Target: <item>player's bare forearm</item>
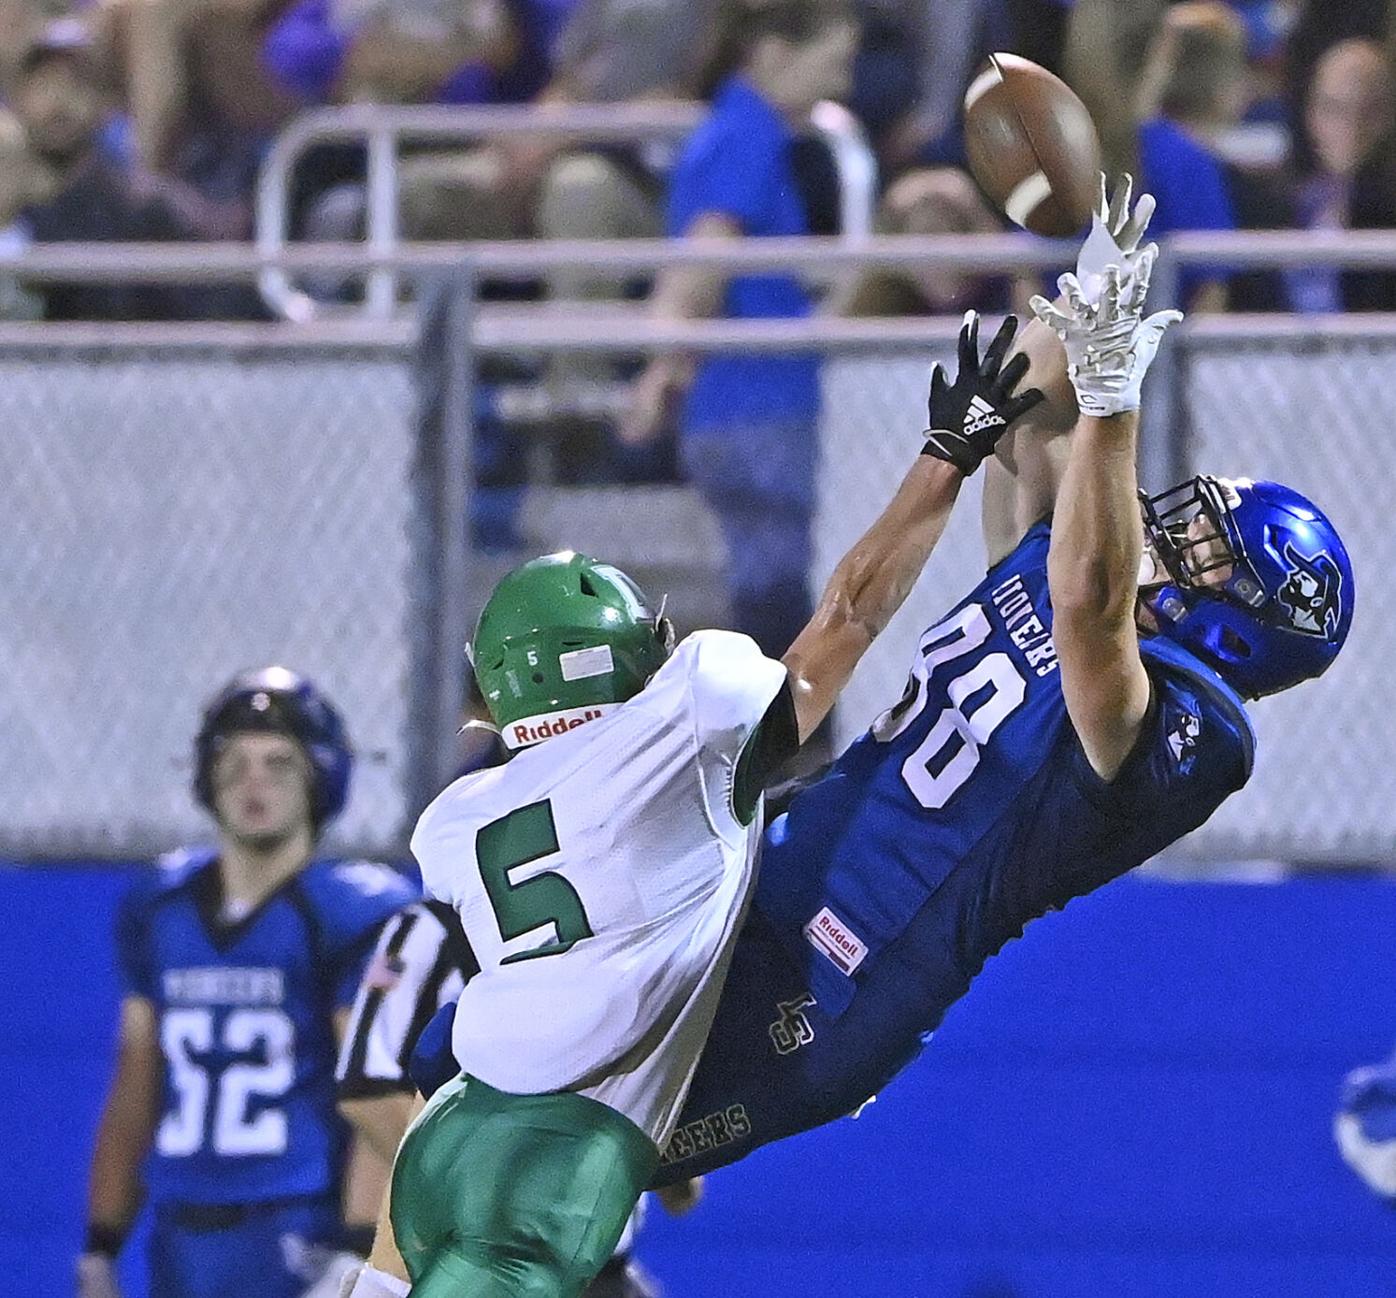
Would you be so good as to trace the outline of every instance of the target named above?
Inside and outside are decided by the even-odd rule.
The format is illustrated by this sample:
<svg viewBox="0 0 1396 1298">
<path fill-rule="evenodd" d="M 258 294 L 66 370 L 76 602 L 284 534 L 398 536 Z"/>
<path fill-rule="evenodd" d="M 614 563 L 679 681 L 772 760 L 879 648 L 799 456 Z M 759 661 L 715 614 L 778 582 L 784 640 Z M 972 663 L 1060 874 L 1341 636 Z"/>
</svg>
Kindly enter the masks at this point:
<svg viewBox="0 0 1396 1298">
<path fill-rule="evenodd" d="M 405 1282 L 409 1277 L 403 1260 L 397 1247 L 391 1224 L 391 1177 L 384 1188 L 376 1225 L 373 1245 L 368 1260 L 370 1266 Z M 421 1096 L 413 1096 L 410 1100 L 408 1115 L 409 1124 L 421 1111 L 425 1103 Z"/>
<path fill-rule="evenodd" d="M 944 530 L 965 477 L 952 464 L 925 454 L 912 465 L 895 496 L 876 521 L 843 558 L 828 581 L 811 620 L 783 658 L 790 675 L 801 741 L 805 740 L 823 720 L 869 646 L 903 604 Z"/>
<path fill-rule="evenodd" d="M 351 1125 L 359 1137 L 386 1163 L 391 1165 L 414 1111 L 414 1095 L 408 1091 L 359 1099 L 342 1100 L 338 1106 L 341 1114 Z"/>
<path fill-rule="evenodd" d="M 1082 417 L 1077 427 L 1057 503 L 1048 558 L 1048 574 L 1054 621 L 1054 635 L 1068 710 L 1092 764 L 1103 777 L 1111 779 L 1132 747 L 1148 707 L 1149 685 L 1138 647 L 1135 617 L 1142 538 L 1136 467 L 1138 413 L 1132 411 L 1103 418 Z"/>
<path fill-rule="evenodd" d="M 352 1142 L 344 1180 L 342 1210 L 344 1222 L 352 1228 L 372 1225 L 376 1219 L 384 1194 L 388 1191 L 393 1156 L 385 1158 L 361 1136 Z"/>
<path fill-rule="evenodd" d="M 1132 626 L 1142 539 L 1136 472 L 1138 414 L 1128 412 L 1104 418 L 1082 417 L 1077 426 L 1060 489 L 1048 562 L 1049 581 L 1055 617 L 1086 622 L 1096 632 L 1110 631 L 1122 624 Z"/>
<path fill-rule="evenodd" d="M 1059 339 L 1041 322 L 1032 318 L 1019 334 L 1014 352 L 1028 355 L 1030 364 L 1023 386 L 1040 388 L 1046 398 L 1021 417 L 998 443 L 994 456 L 984 463 L 985 481 L 982 502 L 982 524 L 988 563 L 993 565 L 1015 547 L 1029 528 L 1052 512 L 1066 464 L 1068 440 L 1077 418 L 1076 398 L 1067 373 L 1065 351 Z"/>
<path fill-rule="evenodd" d="M 120 1042 L 117 1066 L 99 1128 L 90 1177 L 88 1216 L 89 1224 L 123 1237 L 138 1212 L 142 1196 L 140 1169 L 152 1141 L 159 1111 L 161 1066 L 153 1007 L 145 998 L 129 997 L 123 1002 Z"/>
</svg>

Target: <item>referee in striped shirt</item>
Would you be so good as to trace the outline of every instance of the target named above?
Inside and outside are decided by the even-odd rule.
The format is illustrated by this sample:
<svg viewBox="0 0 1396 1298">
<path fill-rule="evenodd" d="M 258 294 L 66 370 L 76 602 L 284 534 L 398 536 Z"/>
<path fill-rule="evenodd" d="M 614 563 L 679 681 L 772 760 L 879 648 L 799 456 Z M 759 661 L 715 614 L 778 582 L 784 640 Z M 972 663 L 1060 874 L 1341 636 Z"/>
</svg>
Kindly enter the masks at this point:
<svg viewBox="0 0 1396 1298">
<path fill-rule="evenodd" d="M 352 1008 L 337 1068 L 339 1111 L 390 1164 L 416 1108 L 416 1094 L 407 1069 L 416 1040 L 440 1007 L 454 1001 L 479 967 L 452 908 L 444 903 L 425 899 L 406 907 L 384 925 Z M 658 1289 L 629 1254 L 645 1206 L 642 1197 L 610 1261 L 585 1292 L 584 1298 L 658 1298 Z M 695 1206 L 702 1190 L 699 1180 L 658 1190 L 657 1196 L 671 1215 L 681 1215 Z M 392 1236 L 385 1228 L 385 1214 L 381 1216 L 371 1266 L 385 1272 L 385 1250 L 402 1275 L 401 1261 L 384 1245 Z"/>
</svg>

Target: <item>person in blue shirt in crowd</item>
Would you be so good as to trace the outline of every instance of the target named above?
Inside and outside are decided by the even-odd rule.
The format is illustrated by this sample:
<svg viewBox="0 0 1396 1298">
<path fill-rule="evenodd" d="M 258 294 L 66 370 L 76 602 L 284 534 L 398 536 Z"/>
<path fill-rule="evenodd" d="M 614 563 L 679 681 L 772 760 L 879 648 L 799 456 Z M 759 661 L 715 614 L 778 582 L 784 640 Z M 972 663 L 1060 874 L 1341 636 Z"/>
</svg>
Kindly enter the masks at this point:
<svg viewBox="0 0 1396 1298">
<path fill-rule="evenodd" d="M 78 1298 L 119 1298 L 114 1262 L 145 1196 L 154 1208 L 149 1287 L 153 1298 L 331 1298 L 371 1218 L 387 1170 L 364 1161 L 358 1236 L 345 1227 L 341 1198 L 350 1148 L 346 1128 L 336 1112 L 335 1062 L 340 1034 L 381 925 L 414 897 L 404 879 L 386 867 L 316 857 L 315 841 L 345 804 L 353 758 L 340 715 L 314 685 L 284 668 L 274 667 L 236 677 L 207 707 L 195 743 L 194 795 L 218 823 L 216 848 L 175 853 L 126 896 L 118 919 L 118 952 L 123 983 L 117 1067 L 98 1135 L 91 1176 L 86 1247 L 78 1263 Z"/>
<path fill-rule="evenodd" d="M 701 359 L 671 353 L 655 358 L 638 379 L 631 410 L 620 431 L 623 440 L 636 444 L 655 437 L 679 404 L 680 455 L 684 469 L 717 517 L 726 546 L 732 624 L 755 639 L 765 653 L 779 657 L 808 620 L 812 606 L 808 585 L 818 452 L 819 372 L 815 354 L 723 353 Z M 777 0 L 752 11 L 741 25 L 736 71 L 718 86 L 709 117 L 686 143 L 671 180 L 667 217 L 669 234 L 703 239 L 806 235 L 810 224 L 791 158 L 796 132 L 817 101 L 846 94 L 858 33 L 852 10 L 841 0 Z M 657 318 L 799 319 L 812 313 L 812 298 L 796 277 L 780 274 L 726 276 L 709 270 L 683 269 L 661 276 L 653 293 L 653 311 Z"/>
<path fill-rule="evenodd" d="M 1142 101 L 1145 117 L 1137 133 L 1142 182 L 1158 202 L 1151 227 L 1156 237 L 1182 231 L 1230 231 L 1239 227 L 1227 166 L 1215 149 L 1215 136 L 1239 122 L 1246 103 L 1246 31 L 1240 16 L 1219 0 L 1199 0 L 1169 8 L 1156 34 L 1144 72 Z M 1182 307 L 1194 311 L 1219 311 L 1228 308 L 1225 268 L 1186 269 L 1181 276 Z"/>
</svg>

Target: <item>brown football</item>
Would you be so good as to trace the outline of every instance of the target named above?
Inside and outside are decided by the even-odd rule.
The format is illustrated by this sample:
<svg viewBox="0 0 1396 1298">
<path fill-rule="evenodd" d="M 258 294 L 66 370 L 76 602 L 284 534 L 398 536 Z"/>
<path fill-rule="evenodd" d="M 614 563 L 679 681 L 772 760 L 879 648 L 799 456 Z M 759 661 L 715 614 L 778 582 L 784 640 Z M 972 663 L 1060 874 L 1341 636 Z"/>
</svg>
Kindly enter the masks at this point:
<svg viewBox="0 0 1396 1298">
<path fill-rule="evenodd" d="M 1043 236 L 1067 236 L 1081 231 L 1089 221 L 1096 195 L 1101 154 L 1097 131 L 1083 102 L 1063 81 L 1036 63 L 1012 54 L 995 53 L 974 77 L 965 96 L 965 144 L 970 169 L 981 187 L 1014 223 Z"/>
</svg>

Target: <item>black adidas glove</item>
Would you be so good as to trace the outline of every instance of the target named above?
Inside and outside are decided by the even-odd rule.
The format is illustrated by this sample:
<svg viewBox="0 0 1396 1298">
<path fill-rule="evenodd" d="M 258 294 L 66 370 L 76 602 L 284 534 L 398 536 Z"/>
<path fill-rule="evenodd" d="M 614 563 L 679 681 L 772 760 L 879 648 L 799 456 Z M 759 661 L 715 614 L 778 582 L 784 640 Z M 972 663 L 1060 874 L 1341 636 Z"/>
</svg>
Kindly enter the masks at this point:
<svg viewBox="0 0 1396 1298">
<path fill-rule="evenodd" d="M 929 401 L 929 427 L 923 452 L 951 463 L 968 478 L 993 451 L 996 443 L 1010 424 L 1045 398 L 1035 387 L 1015 396 L 1013 390 L 1029 368 L 1029 358 L 1020 352 L 1006 367 L 1002 363 L 1017 331 L 1017 317 L 1007 316 L 980 362 L 978 351 L 978 313 L 970 310 L 960 331 L 958 347 L 958 373 L 952 385 L 940 363 L 933 368 Z"/>
</svg>

